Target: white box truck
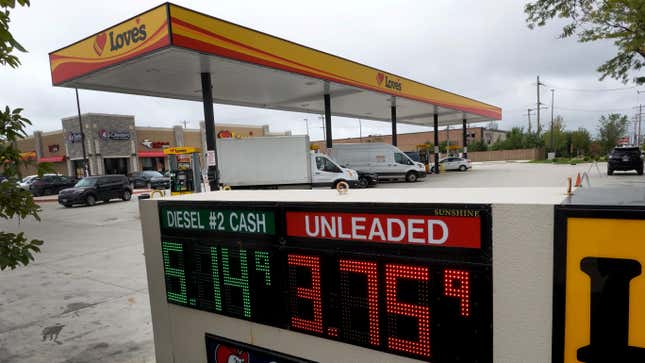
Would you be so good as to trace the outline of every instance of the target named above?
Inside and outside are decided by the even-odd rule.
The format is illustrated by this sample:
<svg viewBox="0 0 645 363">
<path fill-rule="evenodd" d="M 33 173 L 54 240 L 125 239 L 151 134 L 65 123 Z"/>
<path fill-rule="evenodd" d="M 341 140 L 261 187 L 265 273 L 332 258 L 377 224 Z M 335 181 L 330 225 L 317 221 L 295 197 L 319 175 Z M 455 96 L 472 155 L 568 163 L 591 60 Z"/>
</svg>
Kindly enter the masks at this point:
<svg viewBox="0 0 645 363">
<path fill-rule="evenodd" d="M 421 163 L 415 162 L 399 149 L 392 145 L 384 143 L 354 143 L 340 144 L 334 144 L 330 154 L 341 166 L 354 169 L 360 172 L 373 173 L 377 174 L 380 178 L 405 178 L 406 181 L 411 182 L 417 181 L 420 178 L 425 178 L 426 174 L 425 166 Z"/>
<path fill-rule="evenodd" d="M 352 187 L 357 185 L 358 179 L 358 173 L 351 169 L 340 167 L 335 161 L 323 154 L 311 151 L 308 136 L 277 136 L 275 137 L 260 137 L 240 139 L 217 139 L 217 152 L 218 168 L 220 172 L 220 182 L 224 185 L 233 188 L 306 188 L 321 186 L 335 187 L 339 182 L 344 181 Z"/>
</svg>

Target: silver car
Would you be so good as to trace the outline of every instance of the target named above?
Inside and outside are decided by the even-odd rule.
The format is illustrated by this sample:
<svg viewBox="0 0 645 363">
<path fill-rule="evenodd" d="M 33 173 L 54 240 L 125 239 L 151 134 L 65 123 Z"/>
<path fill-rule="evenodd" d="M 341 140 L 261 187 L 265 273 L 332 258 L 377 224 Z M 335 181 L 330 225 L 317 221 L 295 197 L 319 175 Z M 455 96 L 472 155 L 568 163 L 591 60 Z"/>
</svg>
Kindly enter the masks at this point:
<svg viewBox="0 0 645 363">
<path fill-rule="evenodd" d="M 465 171 L 472 168 L 471 160 L 458 157 L 446 157 L 439 161 L 440 165 L 443 165 L 446 171 L 456 170 L 461 171 Z M 434 173 L 434 165 L 432 169 Z"/>
<path fill-rule="evenodd" d="M 18 184 L 19 187 L 25 190 L 30 190 L 30 186 L 33 182 L 37 180 L 38 176 L 39 175 L 31 175 L 24 177 Z M 51 175 L 59 175 L 57 174 L 45 174 L 42 176 Z"/>
</svg>

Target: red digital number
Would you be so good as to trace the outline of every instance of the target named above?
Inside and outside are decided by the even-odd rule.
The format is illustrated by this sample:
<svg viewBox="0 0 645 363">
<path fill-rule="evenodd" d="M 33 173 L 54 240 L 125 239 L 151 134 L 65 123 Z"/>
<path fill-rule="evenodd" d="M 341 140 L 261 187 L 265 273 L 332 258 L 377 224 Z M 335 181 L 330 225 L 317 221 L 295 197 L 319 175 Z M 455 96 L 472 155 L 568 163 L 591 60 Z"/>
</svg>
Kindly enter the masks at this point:
<svg viewBox="0 0 645 363">
<path fill-rule="evenodd" d="M 446 269 L 444 272 L 444 295 L 448 297 L 458 298 L 460 301 L 460 314 L 464 317 L 470 317 L 470 273 L 467 271 L 452 269 Z"/>
<path fill-rule="evenodd" d="M 411 266 L 395 264 L 386 264 L 385 268 L 386 288 L 386 309 L 389 314 L 402 315 L 416 318 L 418 321 L 418 341 L 415 341 L 388 336 L 387 343 L 389 349 L 406 352 L 425 357 L 430 357 L 430 314 L 429 307 L 420 305 L 400 302 L 397 297 L 397 280 L 402 279 L 409 279 L 423 281 L 429 281 L 429 272 L 427 267 L 417 266 Z"/>
<path fill-rule="evenodd" d="M 309 320 L 294 316 L 291 317 L 291 325 L 296 328 L 311 331 L 322 334 L 323 330 L 323 321 L 320 276 L 320 264 L 319 257 L 293 254 L 288 254 L 288 262 L 289 266 L 297 266 L 306 267 L 311 269 L 311 288 L 296 286 L 296 297 L 298 298 L 311 300 L 313 305 L 313 320 Z M 293 280 L 289 283 L 293 286 L 296 282 Z"/>
<path fill-rule="evenodd" d="M 367 274 L 368 302 L 369 328 L 370 344 L 377 346 L 380 345 L 378 300 L 378 285 L 377 266 L 376 262 L 370 262 L 350 260 L 340 260 L 339 262 L 341 271 L 364 274 Z"/>
</svg>

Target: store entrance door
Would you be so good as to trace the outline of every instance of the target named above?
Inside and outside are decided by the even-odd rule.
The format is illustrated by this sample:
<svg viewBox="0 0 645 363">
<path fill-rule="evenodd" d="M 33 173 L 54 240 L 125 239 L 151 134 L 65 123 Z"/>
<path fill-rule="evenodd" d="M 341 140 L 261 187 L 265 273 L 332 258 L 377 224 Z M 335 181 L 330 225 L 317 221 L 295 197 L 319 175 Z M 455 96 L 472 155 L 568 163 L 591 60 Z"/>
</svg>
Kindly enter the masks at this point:
<svg viewBox="0 0 645 363">
<path fill-rule="evenodd" d="M 112 174 L 127 175 L 128 171 L 128 158 L 105 158 L 104 160 L 105 174 Z"/>
</svg>

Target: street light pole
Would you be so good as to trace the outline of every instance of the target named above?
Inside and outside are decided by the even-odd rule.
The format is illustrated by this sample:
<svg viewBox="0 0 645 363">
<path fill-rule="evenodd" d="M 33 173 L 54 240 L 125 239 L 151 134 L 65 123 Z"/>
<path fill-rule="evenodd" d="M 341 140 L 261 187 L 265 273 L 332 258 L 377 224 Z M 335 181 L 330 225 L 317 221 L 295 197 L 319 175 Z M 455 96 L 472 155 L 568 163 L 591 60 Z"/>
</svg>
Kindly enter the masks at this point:
<svg viewBox="0 0 645 363">
<path fill-rule="evenodd" d="M 304 120 L 306 124 L 306 131 L 308 137 L 309 135 L 309 127 L 308 120 L 306 117 Z"/>
<path fill-rule="evenodd" d="M 362 121 L 363 120 L 359 119 L 359 139 L 361 143 L 363 142 L 362 137 Z"/>
<path fill-rule="evenodd" d="M 80 108 L 79 95 L 78 90 L 79 89 L 75 88 L 77 107 L 79 126 L 81 141 L 83 161 L 83 170 L 84 176 L 90 176 L 91 174 L 89 169 L 87 161 L 85 143 L 85 138 L 82 123 L 82 118 Z M 73 134 L 71 139 L 73 140 Z"/>
</svg>

